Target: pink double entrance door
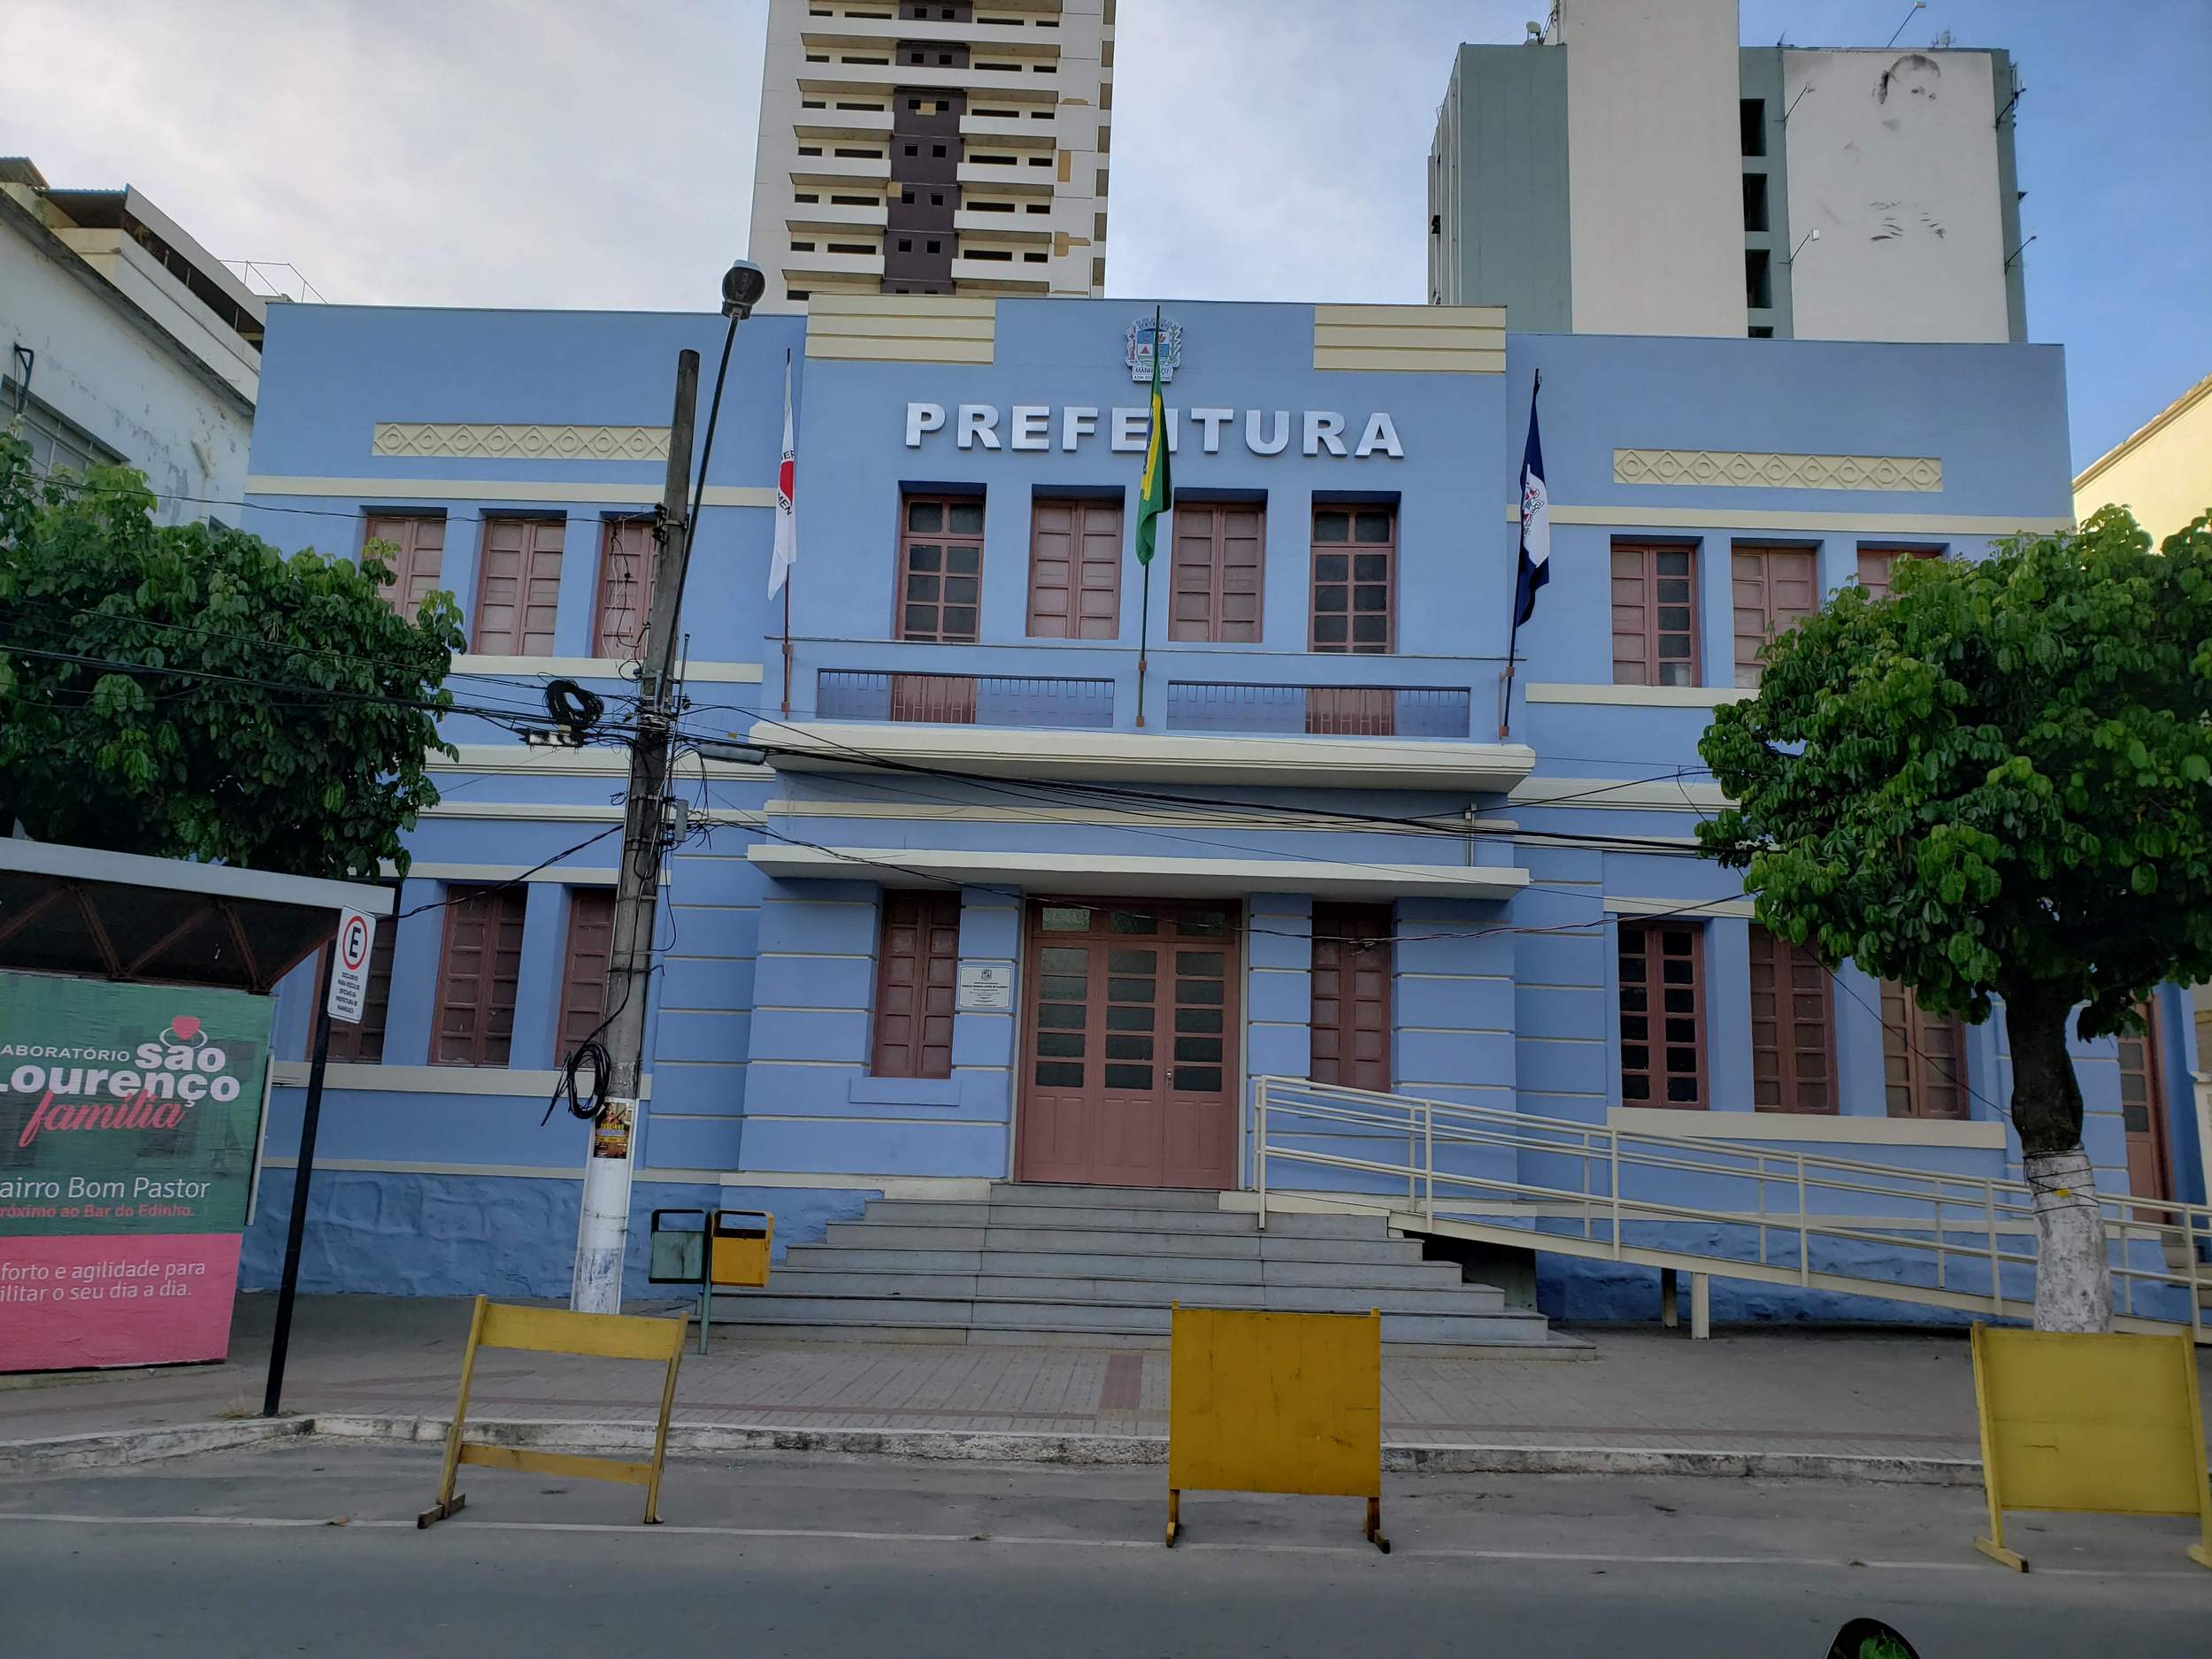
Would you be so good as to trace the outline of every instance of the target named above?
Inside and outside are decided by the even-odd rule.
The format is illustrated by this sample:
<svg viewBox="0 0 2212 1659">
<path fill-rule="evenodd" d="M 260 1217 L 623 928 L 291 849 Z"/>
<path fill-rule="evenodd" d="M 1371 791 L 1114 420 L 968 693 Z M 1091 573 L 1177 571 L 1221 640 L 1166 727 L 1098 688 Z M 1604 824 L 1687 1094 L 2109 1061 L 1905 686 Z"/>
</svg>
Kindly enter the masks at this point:
<svg viewBox="0 0 2212 1659">
<path fill-rule="evenodd" d="M 1222 902 L 1054 901 L 1030 903 L 1016 1174 L 1022 1180 L 1221 1188 L 1235 1185 L 1238 910 Z"/>
</svg>

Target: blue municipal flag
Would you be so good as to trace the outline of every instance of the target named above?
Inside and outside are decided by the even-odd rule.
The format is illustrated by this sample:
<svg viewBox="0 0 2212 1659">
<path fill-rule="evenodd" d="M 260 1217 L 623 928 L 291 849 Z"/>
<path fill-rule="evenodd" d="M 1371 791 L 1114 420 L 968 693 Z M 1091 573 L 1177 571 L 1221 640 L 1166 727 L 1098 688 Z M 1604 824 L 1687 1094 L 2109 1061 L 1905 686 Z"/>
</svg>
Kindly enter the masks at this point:
<svg viewBox="0 0 2212 1659">
<path fill-rule="evenodd" d="M 1540 375 L 1532 392 L 1531 411 L 1522 470 L 1519 550 L 1513 625 L 1517 628 L 1532 616 L 1537 593 L 1549 580 L 1550 526 L 1536 403 L 1541 382 Z"/>
</svg>

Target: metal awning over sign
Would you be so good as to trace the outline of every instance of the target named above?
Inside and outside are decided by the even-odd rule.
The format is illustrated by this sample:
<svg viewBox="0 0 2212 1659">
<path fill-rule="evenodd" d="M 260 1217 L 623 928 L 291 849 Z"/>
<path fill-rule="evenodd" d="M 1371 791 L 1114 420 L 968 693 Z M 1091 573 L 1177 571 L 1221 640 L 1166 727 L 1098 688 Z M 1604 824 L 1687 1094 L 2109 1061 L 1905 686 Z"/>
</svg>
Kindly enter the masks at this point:
<svg viewBox="0 0 2212 1659">
<path fill-rule="evenodd" d="M 119 981 L 180 983 L 266 993 L 331 934 L 335 912 L 349 908 L 381 917 L 391 914 L 396 899 L 388 887 L 0 837 L 0 969 L 71 974 Z"/>
</svg>

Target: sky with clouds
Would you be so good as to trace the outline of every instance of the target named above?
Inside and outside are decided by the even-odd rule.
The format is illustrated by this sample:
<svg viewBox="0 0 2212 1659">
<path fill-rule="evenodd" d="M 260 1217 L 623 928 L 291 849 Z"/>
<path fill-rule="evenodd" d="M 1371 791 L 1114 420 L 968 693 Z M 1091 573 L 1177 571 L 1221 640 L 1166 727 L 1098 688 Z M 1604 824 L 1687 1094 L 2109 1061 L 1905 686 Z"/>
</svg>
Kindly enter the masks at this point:
<svg viewBox="0 0 2212 1659">
<path fill-rule="evenodd" d="M 0 153 L 28 153 L 57 186 L 135 185 L 219 257 L 292 261 L 332 302 L 710 310 L 720 271 L 747 240 L 765 0 L 7 0 L 8 88 L 0 104 Z M 1456 42 L 1517 41 L 1544 0 L 1120 0 L 1118 19 L 1110 293 L 1138 296 L 1416 302 L 1424 296 L 1425 157 Z M 1900 44 L 1924 44 L 1947 28 L 1960 44 L 2008 47 L 2026 85 L 2017 134 L 2032 339 L 2066 343 L 2077 467 L 2120 439 L 2212 368 L 2212 0 L 1740 0 L 1746 43 L 1880 45 L 1903 19 Z"/>
</svg>

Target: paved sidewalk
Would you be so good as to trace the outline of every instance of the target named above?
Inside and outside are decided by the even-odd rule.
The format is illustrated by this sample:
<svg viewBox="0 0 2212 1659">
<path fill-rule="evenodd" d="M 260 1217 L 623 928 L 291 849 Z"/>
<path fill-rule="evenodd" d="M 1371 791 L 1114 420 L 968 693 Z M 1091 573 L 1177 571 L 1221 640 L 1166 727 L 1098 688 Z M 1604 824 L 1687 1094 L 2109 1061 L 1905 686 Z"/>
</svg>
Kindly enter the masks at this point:
<svg viewBox="0 0 2212 1659">
<path fill-rule="evenodd" d="M 1725 1331 L 1702 1344 L 1662 1329 L 1586 1327 L 1576 1333 L 1596 1344 L 1594 1361 L 1385 1358 L 1385 1438 L 1403 1444 L 1722 1450 L 1971 1459 L 1978 1455 L 1969 1350 L 1962 1333 Z M 709 1356 L 686 1352 L 676 1417 L 684 1424 L 847 1429 L 929 1429 L 1157 1436 L 1165 1434 L 1169 1355 L 1158 1350 L 790 1341 L 717 1333 Z M 299 1303 L 284 1403 L 289 1410 L 443 1417 L 451 1411 L 469 1305 L 456 1300 L 318 1297 Z M 229 1363 L 218 1366 L 0 1381 L 0 1441 L 178 1425 L 258 1413 L 274 1298 L 242 1297 Z M 488 1351 L 479 1362 L 472 1413 L 497 1418 L 644 1421 L 655 1411 L 660 1383 L 652 1368 L 607 1361 Z"/>
</svg>

